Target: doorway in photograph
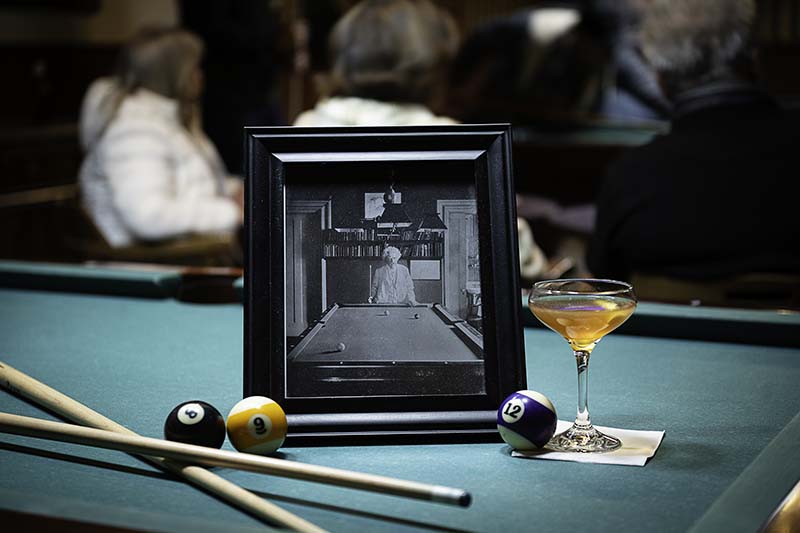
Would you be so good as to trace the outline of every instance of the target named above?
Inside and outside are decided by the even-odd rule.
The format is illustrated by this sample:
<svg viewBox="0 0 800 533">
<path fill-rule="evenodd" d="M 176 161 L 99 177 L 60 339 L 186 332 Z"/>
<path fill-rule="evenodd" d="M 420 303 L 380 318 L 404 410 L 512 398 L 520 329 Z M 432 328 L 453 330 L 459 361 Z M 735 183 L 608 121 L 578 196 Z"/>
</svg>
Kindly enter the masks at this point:
<svg viewBox="0 0 800 533">
<path fill-rule="evenodd" d="M 286 275 L 287 306 L 285 311 L 286 321 L 286 335 L 291 338 L 298 336 L 309 327 L 311 317 L 315 316 L 324 306 L 325 296 L 320 282 L 326 277 L 324 270 L 326 265 L 322 258 L 323 232 L 331 227 L 331 208 L 330 201 L 321 201 L 293 201 L 287 205 L 285 238 L 287 263 Z"/>
<path fill-rule="evenodd" d="M 443 222 L 449 229 L 444 242 L 446 252 L 444 266 L 448 274 L 444 290 L 446 308 L 465 320 L 478 330 L 482 330 L 480 270 L 477 203 L 470 200 L 438 200 L 437 211 L 441 213 Z"/>
</svg>

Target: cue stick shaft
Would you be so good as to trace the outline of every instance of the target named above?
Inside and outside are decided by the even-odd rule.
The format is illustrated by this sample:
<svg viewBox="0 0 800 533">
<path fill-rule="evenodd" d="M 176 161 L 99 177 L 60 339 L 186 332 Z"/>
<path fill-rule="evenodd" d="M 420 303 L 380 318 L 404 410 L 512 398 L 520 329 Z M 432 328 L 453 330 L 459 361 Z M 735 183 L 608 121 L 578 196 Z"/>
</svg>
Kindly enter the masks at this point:
<svg viewBox="0 0 800 533">
<path fill-rule="evenodd" d="M 274 524 L 276 523 L 296 531 L 315 533 L 325 531 L 317 526 L 257 496 L 251 492 L 199 466 L 189 465 L 164 458 L 141 455 L 144 459 L 181 477 L 261 519 Z M 40 382 L 0 360 L 0 386 L 26 398 L 66 418 L 85 426 L 131 436 L 139 436 L 131 430 L 96 412 L 66 395 Z"/>
<path fill-rule="evenodd" d="M 0 432 L 118 450 L 130 453 L 159 456 L 209 466 L 230 468 L 311 481 L 449 504 L 465 506 L 470 503 L 470 494 L 460 489 L 413 482 L 386 477 L 300 463 L 278 459 L 234 452 L 140 436 L 124 434 L 0 412 Z"/>
</svg>

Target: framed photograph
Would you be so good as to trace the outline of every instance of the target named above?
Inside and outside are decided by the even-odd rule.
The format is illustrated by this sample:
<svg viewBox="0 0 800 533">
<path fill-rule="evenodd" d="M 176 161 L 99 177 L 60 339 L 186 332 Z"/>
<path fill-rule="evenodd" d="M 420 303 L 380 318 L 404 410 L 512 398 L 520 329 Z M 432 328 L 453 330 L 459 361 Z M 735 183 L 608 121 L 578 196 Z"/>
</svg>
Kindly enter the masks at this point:
<svg viewBox="0 0 800 533">
<path fill-rule="evenodd" d="M 525 387 L 514 190 L 512 178 L 510 126 L 506 125 L 460 125 L 456 126 L 311 128 L 278 127 L 246 128 L 247 176 L 244 395 L 266 395 L 282 405 L 289 419 L 289 439 L 375 439 L 496 440 L 496 409 L 507 395 Z"/>
</svg>

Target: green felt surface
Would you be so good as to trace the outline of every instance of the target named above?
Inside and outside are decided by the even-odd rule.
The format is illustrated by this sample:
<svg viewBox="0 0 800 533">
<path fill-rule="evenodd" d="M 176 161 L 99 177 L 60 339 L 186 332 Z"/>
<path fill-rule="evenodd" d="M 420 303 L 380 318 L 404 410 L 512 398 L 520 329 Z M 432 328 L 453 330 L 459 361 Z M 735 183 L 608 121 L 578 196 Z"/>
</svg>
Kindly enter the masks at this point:
<svg viewBox="0 0 800 533">
<path fill-rule="evenodd" d="M 543 145 L 579 145 L 600 146 L 604 145 L 613 146 L 637 146 L 650 142 L 658 133 L 665 133 L 668 128 L 667 124 L 655 122 L 642 122 L 637 127 L 630 125 L 609 123 L 590 125 L 557 131 L 549 130 L 538 130 L 533 127 L 514 127 L 514 134 L 515 143 L 529 143 Z"/>
<path fill-rule="evenodd" d="M 471 531 L 643 531 L 686 531 L 716 508 L 738 505 L 728 491 L 746 495 L 760 491 L 773 472 L 800 473 L 798 454 L 773 456 L 770 445 L 800 410 L 800 350 L 792 347 L 613 334 L 602 341 L 591 361 L 590 406 L 594 422 L 605 426 L 667 430 L 658 454 L 644 468 L 513 459 L 504 444 L 354 446 L 286 448 L 283 456 L 293 460 L 463 488 L 473 493 L 473 505 L 466 509 L 223 469 L 216 471 L 307 519 L 333 531 L 405 531 L 453 529 Z M 161 300 L 0 289 L 0 359 L 60 390 L 143 435 L 160 437 L 164 419 L 175 404 L 193 398 L 205 399 L 226 414 L 242 394 L 242 308 L 237 305 L 200 305 Z M 0 434 L 0 508 L 146 530 L 175 531 L 250 531 L 260 526 L 256 520 L 126 454 Z M 542 328 L 525 330 L 529 387 L 548 395 L 564 420 L 574 416 L 576 388 L 575 365 L 565 340 Z M 0 411 L 49 418 L 42 410 L 4 392 L 0 392 Z M 751 523 L 764 523 L 761 509 L 745 511 Z"/>
<path fill-rule="evenodd" d="M 794 326 L 800 326 L 800 313 L 784 311 L 779 312 L 766 310 L 710 307 L 655 303 L 651 302 L 639 302 L 637 312 L 660 317 L 675 317 L 692 319 L 717 320 L 722 320 L 741 323 L 748 323 L 752 322 L 760 324 L 771 323 L 790 324 Z"/>
<path fill-rule="evenodd" d="M 178 270 L 154 269 L 147 270 L 143 269 L 118 268 L 51 263 L 34 263 L 21 261 L 4 260 L 0 262 L 0 287 L 23 288 L 39 290 L 70 291 L 155 298 L 174 297 L 177 291 L 181 278 Z"/>
<path fill-rule="evenodd" d="M 799 481 L 797 469 L 792 467 L 797 465 L 797 447 L 800 442 L 800 413 L 794 418 L 757 457 L 693 527 L 693 531 L 712 531 L 721 533 L 735 530 L 752 531 L 761 530 L 766 524 L 765 517 L 775 510 L 775 501 L 782 499 L 790 492 Z M 752 487 L 759 487 L 755 492 Z M 787 467 L 780 466 L 788 463 Z"/>
</svg>

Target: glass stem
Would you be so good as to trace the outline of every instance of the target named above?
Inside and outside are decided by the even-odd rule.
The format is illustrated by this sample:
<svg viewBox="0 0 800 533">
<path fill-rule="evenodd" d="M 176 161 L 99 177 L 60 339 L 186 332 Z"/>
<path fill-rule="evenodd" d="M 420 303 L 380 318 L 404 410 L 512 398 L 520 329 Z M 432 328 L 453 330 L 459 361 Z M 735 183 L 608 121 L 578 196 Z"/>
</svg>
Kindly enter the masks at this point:
<svg viewBox="0 0 800 533">
<path fill-rule="evenodd" d="M 588 407 L 588 375 L 590 351 L 580 350 L 575 350 L 574 353 L 576 359 L 578 375 L 578 399 L 577 414 L 575 422 L 576 426 L 587 429 L 592 427 Z"/>
</svg>

